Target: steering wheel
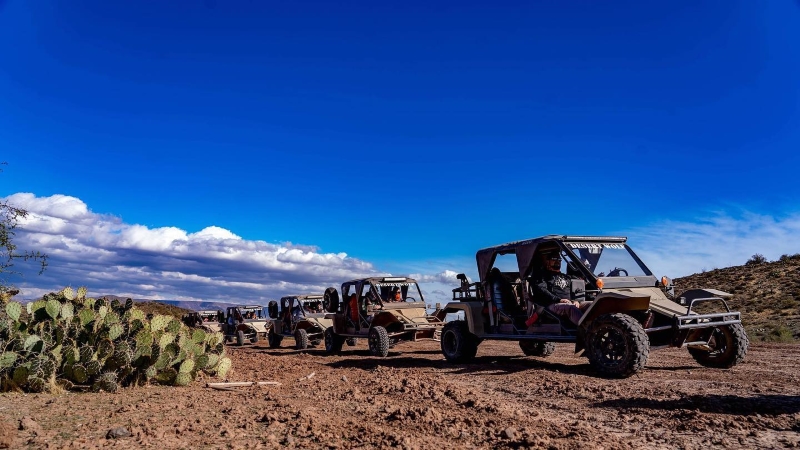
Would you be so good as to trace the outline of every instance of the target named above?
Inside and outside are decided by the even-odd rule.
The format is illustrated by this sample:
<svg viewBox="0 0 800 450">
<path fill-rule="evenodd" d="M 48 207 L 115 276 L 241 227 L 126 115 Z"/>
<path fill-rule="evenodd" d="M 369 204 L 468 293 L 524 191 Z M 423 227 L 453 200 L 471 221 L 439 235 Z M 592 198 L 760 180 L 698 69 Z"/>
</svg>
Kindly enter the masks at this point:
<svg viewBox="0 0 800 450">
<path fill-rule="evenodd" d="M 607 276 L 612 277 L 616 277 L 623 276 L 627 277 L 629 275 L 627 270 L 622 268 L 616 268 L 616 267 L 612 270 L 611 270 Z"/>
<path fill-rule="evenodd" d="M 405 302 L 416 302 L 416 299 L 413 297 L 406 297 Z"/>
</svg>

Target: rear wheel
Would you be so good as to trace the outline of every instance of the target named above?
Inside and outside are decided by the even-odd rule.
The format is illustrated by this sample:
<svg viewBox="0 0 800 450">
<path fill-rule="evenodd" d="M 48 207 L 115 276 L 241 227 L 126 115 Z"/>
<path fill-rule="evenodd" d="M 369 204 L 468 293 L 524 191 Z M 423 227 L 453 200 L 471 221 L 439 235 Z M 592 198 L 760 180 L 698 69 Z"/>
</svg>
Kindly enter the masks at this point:
<svg viewBox="0 0 800 450">
<path fill-rule="evenodd" d="M 250 340 L 250 342 L 254 344 L 258 342 L 259 340 L 259 335 L 257 331 L 253 330 L 253 336 Z"/>
<path fill-rule="evenodd" d="M 327 353 L 331 354 L 340 352 L 344 343 L 344 339 L 340 336 L 335 333 L 334 332 L 332 327 L 326 329 L 324 335 L 325 349 Z"/>
<path fill-rule="evenodd" d="M 308 348 L 309 344 L 308 335 L 305 329 L 297 329 L 294 334 L 295 342 L 295 348 L 298 350 L 303 350 Z"/>
<path fill-rule="evenodd" d="M 476 355 L 479 341 L 476 336 L 470 333 L 466 321 L 453 321 L 447 323 L 443 328 L 440 342 L 443 355 L 449 362 L 460 363 L 470 362 Z"/>
<path fill-rule="evenodd" d="M 353 347 L 351 346 L 356 346 L 358 342 L 358 338 L 351 337 L 346 339 L 345 342 L 348 346 Z"/>
<path fill-rule="evenodd" d="M 708 343 L 709 350 L 702 348 L 688 348 L 690 355 L 700 364 L 706 367 L 715 368 L 730 368 L 737 364 L 743 360 L 747 352 L 749 344 L 749 340 L 741 323 L 712 328 Z"/>
<path fill-rule="evenodd" d="M 388 355 L 389 347 L 389 339 L 387 330 L 381 326 L 376 326 L 370 329 L 368 339 L 369 349 L 372 355 L 376 356 L 385 357 Z"/>
<path fill-rule="evenodd" d="M 519 343 L 520 348 L 526 356 L 546 357 L 553 354 L 555 350 L 555 344 L 551 342 L 547 342 L 526 340 L 521 340 Z"/>
<path fill-rule="evenodd" d="M 588 331 L 586 339 L 586 351 L 591 365 L 603 375 L 622 378 L 631 376 L 643 368 L 646 363 L 650 348 L 648 337 L 641 325 L 631 315 L 619 314 L 605 314 L 594 320 Z"/>
<path fill-rule="evenodd" d="M 271 328 L 268 333 L 267 340 L 268 338 L 268 343 L 271 348 L 276 348 L 280 347 L 283 337 L 279 335 Z"/>
<path fill-rule="evenodd" d="M 238 330 L 236 334 L 236 341 L 238 346 L 243 346 L 245 341 L 245 338 L 244 333 L 242 330 Z"/>
</svg>

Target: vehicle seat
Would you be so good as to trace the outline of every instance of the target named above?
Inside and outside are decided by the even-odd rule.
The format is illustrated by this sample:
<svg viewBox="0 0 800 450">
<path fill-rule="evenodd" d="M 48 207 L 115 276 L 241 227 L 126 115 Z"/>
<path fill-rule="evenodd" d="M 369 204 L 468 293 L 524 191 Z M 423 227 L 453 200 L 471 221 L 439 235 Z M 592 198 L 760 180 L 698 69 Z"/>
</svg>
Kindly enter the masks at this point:
<svg viewBox="0 0 800 450">
<path fill-rule="evenodd" d="M 497 268 L 493 268 L 488 279 L 490 290 L 492 303 L 501 311 L 507 315 L 519 314 L 519 304 L 512 284 Z"/>
</svg>

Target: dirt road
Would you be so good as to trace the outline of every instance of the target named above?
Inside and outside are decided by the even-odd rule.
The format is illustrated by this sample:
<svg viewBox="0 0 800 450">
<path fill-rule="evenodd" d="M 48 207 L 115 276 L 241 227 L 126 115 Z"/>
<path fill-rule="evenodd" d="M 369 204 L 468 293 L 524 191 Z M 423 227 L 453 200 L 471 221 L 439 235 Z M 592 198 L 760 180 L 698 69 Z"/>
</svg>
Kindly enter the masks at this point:
<svg viewBox="0 0 800 450">
<path fill-rule="evenodd" d="M 800 345 L 753 344 L 743 364 L 731 370 L 703 369 L 683 350 L 652 351 L 645 371 L 624 381 L 596 378 L 584 358 L 573 356 L 568 345 L 559 345 L 555 354 L 545 359 L 524 357 L 515 343 L 482 343 L 475 364 L 453 365 L 444 362 L 436 342 L 424 342 L 399 345 L 384 359 L 370 357 L 364 341 L 336 356 L 326 356 L 320 349 L 298 352 L 287 347 L 294 343 L 288 338 L 281 349 L 269 349 L 266 344 L 230 350 L 235 365 L 230 381 L 274 380 L 283 385 L 224 392 L 206 388 L 203 380 L 185 388 L 155 386 L 127 389 L 118 394 L 69 393 L 60 395 L 10 394 L 0 395 L 0 443 L 10 442 L 13 448 L 271 448 L 282 447 L 351 449 L 389 447 L 430 449 L 451 448 L 548 448 L 552 449 L 685 448 L 779 448 L 800 446 Z M 130 437 L 106 439 L 109 429 L 122 426 L 133 433 Z M 22 421 L 26 429 L 12 432 Z"/>
</svg>

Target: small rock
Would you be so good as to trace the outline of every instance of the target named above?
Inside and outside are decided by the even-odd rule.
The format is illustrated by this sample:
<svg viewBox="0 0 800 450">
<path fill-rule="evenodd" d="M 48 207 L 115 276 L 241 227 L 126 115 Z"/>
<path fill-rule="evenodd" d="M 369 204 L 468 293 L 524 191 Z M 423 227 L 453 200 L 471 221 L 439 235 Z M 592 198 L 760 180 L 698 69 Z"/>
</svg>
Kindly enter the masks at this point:
<svg viewBox="0 0 800 450">
<path fill-rule="evenodd" d="M 507 439 L 508 439 L 512 440 L 516 438 L 516 433 L 517 435 L 516 429 L 512 427 L 508 427 L 501 432 L 501 436 Z"/>
<path fill-rule="evenodd" d="M 113 428 L 108 431 L 106 437 L 108 439 L 112 439 L 123 438 L 132 436 L 132 433 L 124 427 L 116 427 L 118 428 Z"/>
<path fill-rule="evenodd" d="M 343 374 L 341 378 L 343 382 L 347 383 L 348 381 L 347 377 L 344 375 Z"/>
<path fill-rule="evenodd" d="M 37 435 L 41 433 L 42 429 L 40 425 L 36 422 L 29 416 L 25 416 L 20 420 L 19 429 L 21 430 L 28 431 Z"/>
</svg>

